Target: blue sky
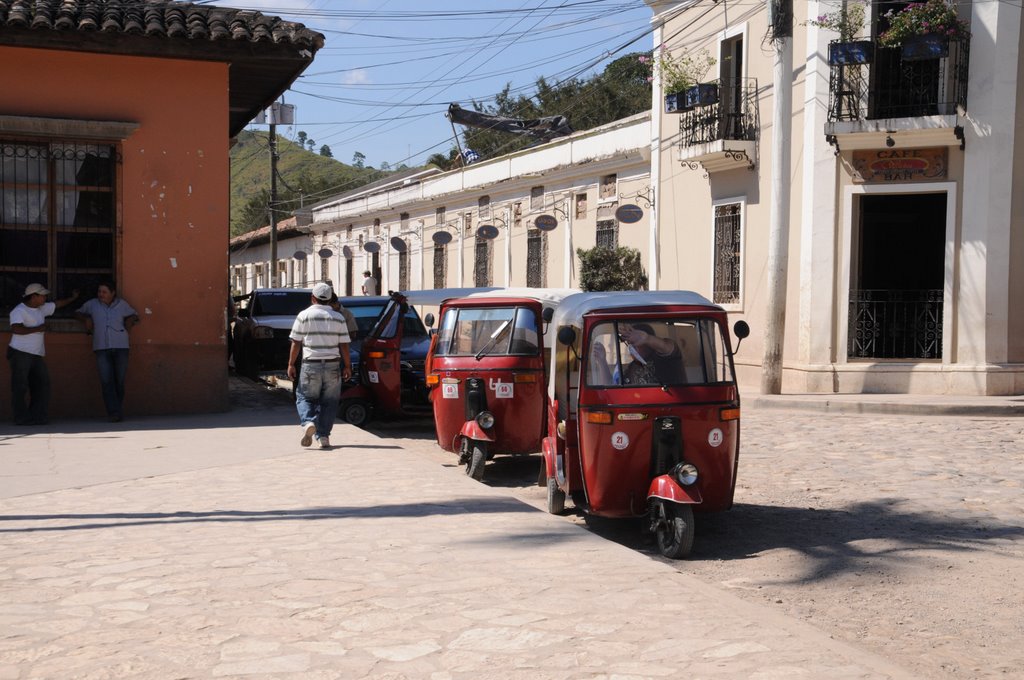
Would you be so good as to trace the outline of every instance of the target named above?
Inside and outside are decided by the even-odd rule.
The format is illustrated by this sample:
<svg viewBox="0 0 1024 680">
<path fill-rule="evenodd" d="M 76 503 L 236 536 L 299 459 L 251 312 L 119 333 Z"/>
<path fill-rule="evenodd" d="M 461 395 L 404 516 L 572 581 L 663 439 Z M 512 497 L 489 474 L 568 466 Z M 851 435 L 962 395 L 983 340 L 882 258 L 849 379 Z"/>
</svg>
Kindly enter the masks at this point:
<svg viewBox="0 0 1024 680">
<path fill-rule="evenodd" d="M 326 45 L 284 99 L 297 107 L 295 127 L 278 127 L 278 133 L 293 138 L 301 130 L 314 140 L 316 150 L 326 143 L 336 159 L 351 163 L 355 151 L 365 154 L 367 166 L 419 165 L 433 152 L 447 152 L 452 143 L 452 128 L 444 114 L 450 101 L 469 109 L 472 100 L 489 102 L 507 84 L 529 94 L 538 76 L 553 82 L 575 75 L 582 77 L 598 72 L 610 60 L 627 53 L 651 49 L 650 25 L 651 11 L 642 0 L 213 0 L 210 4 L 250 8 L 300 22 L 326 36 Z"/>
</svg>

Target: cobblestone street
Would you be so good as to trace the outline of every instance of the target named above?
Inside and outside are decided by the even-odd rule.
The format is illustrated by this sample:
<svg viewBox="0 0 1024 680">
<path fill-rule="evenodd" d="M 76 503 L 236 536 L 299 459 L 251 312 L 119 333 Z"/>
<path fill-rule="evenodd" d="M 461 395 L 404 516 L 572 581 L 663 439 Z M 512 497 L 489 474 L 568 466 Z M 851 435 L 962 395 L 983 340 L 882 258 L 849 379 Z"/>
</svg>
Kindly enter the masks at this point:
<svg viewBox="0 0 1024 680">
<path fill-rule="evenodd" d="M 1024 670 L 1024 530 L 1024 419 L 875 415 L 835 415 L 803 411 L 748 408 L 744 412 L 741 459 L 735 509 L 716 515 L 699 515 L 694 555 L 675 567 L 748 600 L 765 605 L 813 625 L 839 639 L 860 645 L 916 671 L 919 677 L 1024 677 Z M 489 472 L 489 484 L 511 486 L 516 495 L 542 509 L 545 496 L 533 483 L 537 471 L 531 462 L 498 459 Z M 651 540 L 641 537 L 639 527 L 627 523 L 600 527 L 600 534 L 660 560 Z M 404 444 L 446 463 L 454 462 L 434 446 L 426 432 L 426 445 L 410 437 Z M 569 520 L 584 525 L 578 514 Z"/>
<path fill-rule="evenodd" d="M 128 422 L 117 432 L 100 423 L 73 423 L 26 435 L 0 433 L 4 480 L 0 502 L 0 678 L 300 677 L 305 678 L 666 677 L 683 672 L 707 678 L 1018 678 L 1024 671 L 1022 600 L 1024 533 L 1021 459 L 1024 419 L 829 414 L 745 408 L 737 505 L 730 512 L 699 517 L 694 557 L 678 562 L 664 561 L 633 521 L 602 523 L 589 529 L 577 513 L 554 518 L 541 511 L 545 492 L 536 486 L 537 456 L 489 463 L 484 485 L 470 480 L 434 442 L 428 422 L 377 423 L 367 431 L 339 424 L 331 453 L 300 449 L 289 396 L 282 390 L 234 386 L 232 413 Z"/>
</svg>

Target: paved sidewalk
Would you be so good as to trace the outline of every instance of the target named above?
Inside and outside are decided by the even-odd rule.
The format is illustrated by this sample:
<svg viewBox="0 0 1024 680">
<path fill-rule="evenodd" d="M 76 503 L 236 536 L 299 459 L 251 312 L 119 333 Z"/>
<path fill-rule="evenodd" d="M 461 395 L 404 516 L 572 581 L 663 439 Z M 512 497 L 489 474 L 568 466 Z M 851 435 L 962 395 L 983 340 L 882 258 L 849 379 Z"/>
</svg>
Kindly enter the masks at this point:
<svg viewBox="0 0 1024 680">
<path fill-rule="evenodd" d="M 1000 396 L 923 395 L 917 394 L 797 394 L 763 395 L 747 391 L 742 397 L 744 407 L 806 410 L 840 414 L 910 415 L 941 416 L 1020 417 L 1024 417 L 1024 395 Z"/>
<path fill-rule="evenodd" d="M 340 446 L 329 452 L 301 449 L 292 408 L 281 406 L 206 416 L 139 419 L 113 429 L 90 423 L 54 424 L 42 432 L 0 431 L 0 678 L 206 678 L 210 677 L 385 678 L 661 678 L 684 672 L 691 678 L 904 678 L 910 674 L 863 650 L 834 641 L 816 629 L 718 589 L 514 499 L 505 491 L 474 482 L 460 472 L 344 424 L 331 437 Z"/>
</svg>

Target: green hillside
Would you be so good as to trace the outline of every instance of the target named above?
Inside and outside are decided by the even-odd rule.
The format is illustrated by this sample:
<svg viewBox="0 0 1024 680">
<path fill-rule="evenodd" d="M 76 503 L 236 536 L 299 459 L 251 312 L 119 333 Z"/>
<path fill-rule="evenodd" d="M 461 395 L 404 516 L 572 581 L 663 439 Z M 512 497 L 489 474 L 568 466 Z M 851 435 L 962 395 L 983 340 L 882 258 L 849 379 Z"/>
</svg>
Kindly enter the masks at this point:
<svg viewBox="0 0 1024 680">
<path fill-rule="evenodd" d="M 278 135 L 278 194 L 280 206 L 279 219 L 287 218 L 293 210 L 351 190 L 390 174 L 371 168 L 357 168 L 302 148 L 296 143 Z M 231 235 L 235 236 L 268 224 L 267 207 L 270 185 L 270 160 L 267 132 L 242 131 L 231 151 Z"/>
</svg>

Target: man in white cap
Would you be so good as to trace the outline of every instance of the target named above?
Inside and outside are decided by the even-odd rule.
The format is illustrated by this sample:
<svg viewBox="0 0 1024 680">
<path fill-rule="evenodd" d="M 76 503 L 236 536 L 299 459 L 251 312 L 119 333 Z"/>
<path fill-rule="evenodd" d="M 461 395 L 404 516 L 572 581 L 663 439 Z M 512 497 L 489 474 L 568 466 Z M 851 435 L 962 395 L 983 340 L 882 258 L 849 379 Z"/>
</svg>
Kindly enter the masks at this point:
<svg viewBox="0 0 1024 680">
<path fill-rule="evenodd" d="M 342 383 L 351 376 L 351 365 L 348 345 L 350 341 L 345 318 L 329 305 L 334 294 L 331 285 L 319 283 L 312 288 L 311 306 L 298 314 L 290 334 L 291 344 L 288 366 L 288 376 L 293 382 L 297 380 L 296 403 L 302 431 L 301 446 L 311 446 L 315 434 L 321 449 L 330 449 L 329 439 L 339 403 Z M 301 352 L 301 371 L 296 367 Z"/>
<path fill-rule="evenodd" d="M 21 303 L 12 309 L 10 316 L 11 339 L 7 354 L 11 372 L 11 401 L 15 424 L 20 425 L 43 425 L 48 423 L 48 406 L 50 394 L 50 381 L 45 359 L 45 317 L 52 315 L 56 310 L 69 304 L 78 297 L 78 291 L 74 291 L 71 297 L 49 303 L 45 299 L 50 292 L 42 284 L 34 283 L 27 286 Z"/>
</svg>

